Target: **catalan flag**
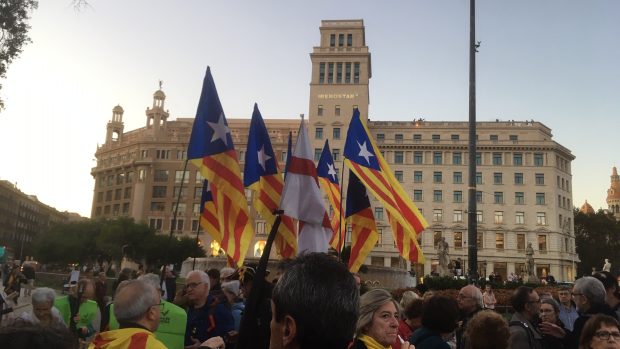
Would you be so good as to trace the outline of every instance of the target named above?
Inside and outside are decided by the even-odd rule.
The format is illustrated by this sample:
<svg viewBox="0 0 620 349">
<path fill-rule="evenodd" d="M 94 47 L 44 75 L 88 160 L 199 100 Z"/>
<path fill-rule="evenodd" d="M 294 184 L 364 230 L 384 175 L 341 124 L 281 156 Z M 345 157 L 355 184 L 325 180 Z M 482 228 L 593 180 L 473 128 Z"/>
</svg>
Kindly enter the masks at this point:
<svg viewBox="0 0 620 349">
<path fill-rule="evenodd" d="M 253 235 L 253 230 L 248 211 L 247 202 L 241 177 L 240 168 L 231 135 L 217 92 L 209 67 L 206 73 L 188 148 L 188 160 L 198 167 L 203 177 L 209 181 L 212 190 L 217 190 L 217 196 L 214 201 L 216 206 L 220 233 L 222 238 L 221 247 L 235 262 L 238 266 L 242 265 Z"/>
<path fill-rule="evenodd" d="M 344 151 L 345 163 L 359 178 L 366 187 L 382 204 L 392 216 L 392 221 L 397 222 L 401 225 L 405 235 L 415 243 L 417 249 L 417 237 L 428 225 L 424 218 L 395 177 L 371 136 L 366 126 L 360 118 L 359 110 L 355 109 L 349 127 Z M 392 224 L 393 234 L 400 228 Z M 419 254 L 419 261 L 424 260 L 420 249 Z"/>
<path fill-rule="evenodd" d="M 328 140 L 326 141 L 317 165 L 317 173 L 320 185 L 326 193 L 330 204 L 334 213 L 331 219 L 331 225 L 334 232 L 330 241 L 330 246 L 338 251 L 342 251 L 343 243 L 342 234 L 344 234 L 344 229 L 345 221 L 341 216 L 341 189 L 338 180 L 338 174 L 335 168 L 335 164 L 330 150 Z"/>
<path fill-rule="evenodd" d="M 211 237 L 221 245 L 222 237 L 219 230 L 219 225 L 216 207 L 214 200 L 214 191 L 212 191 L 210 186 L 207 180 L 204 180 L 203 185 L 201 199 L 201 205 L 200 210 L 201 214 L 200 219 L 200 224 L 204 231 L 208 233 Z"/>
<path fill-rule="evenodd" d="M 424 263 L 425 259 L 420 248 L 418 240 L 411 237 L 411 234 L 407 233 L 404 227 L 400 224 L 398 220 L 394 219 L 392 215 L 387 211 L 388 220 L 392 228 L 392 231 L 396 245 L 400 255 L 406 260 L 419 263 Z"/>
<path fill-rule="evenodd" d="M 279 209 L 279 205 L 284 184 L 283 176 L 278 171 L 277 159 L 273 150 L 267 129 L 257 105 L 255 103 L 250 126 L 247 149 L 245 157 L 244 178 L 244 185 L 255 192 L 253 205 L 257 211 L 266 221 L 270 230 L 276 219 L 275 211 Z M 275 240 L 277 251 L 284 258 L 292 258 L 296 255 L 297 243 L 296 225 L 291 217 L 283 215 L 278 230 Z"/>
<path fill-rule="evenodd" d="M 351 273 L 356 273 L 359 269 L 367 256 L 378 241 L 378 235 L 375 220 L 367 193 L 366 189 L 357 176 L 350 170 L 346 201 L 346 218 L 351 226 L 351 249 L 348 266 Z"/>
</svg>

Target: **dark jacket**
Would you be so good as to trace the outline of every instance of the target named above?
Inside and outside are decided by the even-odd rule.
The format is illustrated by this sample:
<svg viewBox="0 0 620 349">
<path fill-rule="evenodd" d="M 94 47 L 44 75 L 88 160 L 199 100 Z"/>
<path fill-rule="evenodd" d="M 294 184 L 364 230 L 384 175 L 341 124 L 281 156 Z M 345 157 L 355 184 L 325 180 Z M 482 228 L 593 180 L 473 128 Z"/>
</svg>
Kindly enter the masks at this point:
<svg viewBox="0 0 620 349">
<path fill-rule="evenodd" d="M 213 297 L 210 294 L 207 299 L 207 303 L 202 307 L 197 309 L 192 307 L 189 308 L 187 314 L 187 321 L 185 341 L 185 346 L 193 344 L 191 337 L 195 338 L 202 342 L 212 337 L 218 336 L 225 337 L 228 332 L 234 330 L 234 320 L 231 311 L 223 304 L 215 302 Z"/>
<path fill-rule="evenodd" d="M 543 349 L 542 336 L 536 327 L 520 313 L 517 312 L 513 315 L 509 324 L 510 335 L 509 346 L 512 349 Z"/>
<path fill-rule="evenodd" d="M 455 347 L 458 349 L 463 349 L 467 348 L 465 334 L 465 330 L 469 321 L 473 318 L 473 316 L 483 309 L 479 307 L 471 313 L 465 316 L 461 319 L 461 323 L 455 332 L 456 342 L 457 346 Z"/>
<path fill-rule="evenodd" d="M 567 335 L 566 343 L 570 343 L 569 349 L 577 349 L 579 345 L 579 340 L 584 326 L 588 319 L 592 316 L 598 314 L 605 314 L 617 319 L 616 313 L 606 304 L 596 305 L 592 307 L 585 312 L 580 315 L 575 322 L 573 328 L 573 332 Z"/>
<path fill-rule="evenodd" d="M 409 340 L 411 344 L 415 345 L 416 349 L 450 349 L 450 347 L 441 336 L 441 334 L 428 328 L 423 326 L 415 331 Z"/>
<path fill-rule="evenodd" d="M 355 339 L 353 345 L 348 349 L 367 349 L 366 345 L 361 340 Z"/>
</svg>

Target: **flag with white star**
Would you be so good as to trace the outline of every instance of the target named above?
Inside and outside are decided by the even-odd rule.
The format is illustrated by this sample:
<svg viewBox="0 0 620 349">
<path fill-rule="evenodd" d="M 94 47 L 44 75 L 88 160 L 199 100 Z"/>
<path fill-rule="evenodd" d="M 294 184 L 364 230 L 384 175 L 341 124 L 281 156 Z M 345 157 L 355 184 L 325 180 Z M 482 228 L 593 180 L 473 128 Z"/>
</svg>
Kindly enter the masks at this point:
<svg viewBox="0 0 620 349">
<path fill-rule="evenodd" d="M 334 233 L 330 241 L 330 246 L 338 251 L 343 249 L 344 245 L 344 240 L 342 237 L 345 233 L 344 229 L 345 221 L 341 214 L 341 188 L 338 179 L 338 175 L 329 145 L 328 140 L 326 140 L 319 160 L 317 164 L 317 174 L 320 185 L 325 193 L 327 194 L 328 200 L 332 208 L 333 214 L 330 220 Z"/>
<path fill-rule="evenodd" d="M 218 220 L 219 230 L 222 240 L 220 244 L 222 248 L 238 266 L 242 265 L 253 236 L 253 227 L 250 219 L 237 156 L 230 131 L 225 116 L 209 67 L 208 67 L 204 80 L 195 120 L 193 126 L 188 148 L 188 160 L 198 168 L 204 178 L 208 180 L 213 191 L 217 191 L 215 202 Z"/>
<path fill-rule="evenodd" d="M 359 269 L 367 256 L 378 241 L 378 236 L 375 219 L 372 210 L 365 186 L 354 173 L 350 171 L 347 189 L 346 204 L 346 217 L 347 221 L 351 226 L 351 250 L 348 264 L 350 272 L 356 273 Z"/>
<path fill-rule="evenodd" d="M 244 185 L 254 191 L 253 202 L 254 207 L 266 221 L 270 231 L 276 219 L 275 211 L 279 209 L 279 205 L 284 184 L 283 176 L 278 171 L 277 161 L 266 126 L 257 105 L 255 103 L 250 125 L 247 148 L 245 155 L 244 178 Z M 292 258 L 296 255 L 297 247 L 297 240 L 296 225 L 291 217 L 283 215 L 275 240 L 277 253 L 284 258 Z"/>
<path fill-rule="evenodd" d="M 203 185 L 201 199 L 200 213 L 201 213 L 200 219 L 200 223 L 203 230 L 209 234 L 213 239 L 219 243 L 222 239 L 219 229 L 219 224 L 217 216 L 217 211 L 214 200 L 214 193 L 211 188 L 207 180 L 203 180 Z"/>
<path fill-rule="evenodd" d="M 391 224 L 393 233 L 399 230 L 405 233 L 401 238 L 405 238 L 415 243 L 418 251 L 418 260 L 410 260 L 414 262 L 423 262 L 424 258 L 421 250 L 417 244 L 417 236 L 427 228 L 428 224 L 400 183 L 385 160 L 366 126 L 360 118 L 359 110 L 355 108 L 348 130 L 344 151 L 345 163 L 375 197 L 391 215 L 391 220 L 399 225 Z M 410 258 L 411 254 L 405 254 L 402 250 L 398 250 L 404 258 Z"/>
</svg>

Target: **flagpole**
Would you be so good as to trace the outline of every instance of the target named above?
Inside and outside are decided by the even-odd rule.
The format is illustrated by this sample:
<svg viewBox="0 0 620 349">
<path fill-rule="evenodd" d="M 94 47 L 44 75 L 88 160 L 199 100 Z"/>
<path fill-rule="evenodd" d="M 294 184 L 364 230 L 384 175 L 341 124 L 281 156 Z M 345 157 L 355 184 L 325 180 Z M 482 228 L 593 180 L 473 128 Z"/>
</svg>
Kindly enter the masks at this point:
<svg viewBox="0 0 620 349">
<path fill-rule="evenodd" d="M 188 159 L 186 157 L 184 164 L 184 166 L 181 181 L 181 185 L 177 197 L 177 199 L 173 216 L 171 223 L 169 236 L 168 243 L 168 247 L 166 248 L 163 260 L 163 264 L 161 270 L 161 277 L 160 281 L 162 288 L 165 281 L 165 272 L 166 264 L 169 253 L 169 247 L 173 236 L 174 230 L 176 226 L 177 217 L 179 205 L 181 199 L 181 195 L 186 172 L 188 163 Z"/>
<path fill-rule="evenodd" d="M 199 222 L 196 233 L 196 237 L 195 241 L 196 245 L 199 245 L 199 236 L 201 228 L 200 222 L 200 218 L 199 217 Z M 192 270 L 195 270 L 196 258 L 196 254 L 193 259 L 192 268 Z"/>
<path fill-rule="evenodd" d="M 342 229 L 343 211 L 342 213 L 343 199 L 344 177 L 345 168 L 344 157 L 343 158 L 341 169 L 340 195 L 339 212 L 339 223 L 338 227 L 339 241 L 337 245 L 338 249 L 338 259 L 342 261 L 342 251 L 344 247 L 343 234 Z"/>
</svg>

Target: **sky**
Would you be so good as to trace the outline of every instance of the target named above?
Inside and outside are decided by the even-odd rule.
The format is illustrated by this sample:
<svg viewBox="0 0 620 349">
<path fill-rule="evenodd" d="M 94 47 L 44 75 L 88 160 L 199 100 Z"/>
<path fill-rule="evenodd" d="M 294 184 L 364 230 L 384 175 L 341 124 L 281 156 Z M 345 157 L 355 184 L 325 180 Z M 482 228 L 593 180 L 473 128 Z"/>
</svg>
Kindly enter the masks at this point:
<svg viewBox="0 0 620 349">
<path fill-rule="evenodd" d="M 7 108 L 0 113 L 2 161 L 0 179 L 16 183 L 20 190 L 61 211 L 73 211 L 89 218 L 95 182 L 90 174 L 97 145 L 103 143 L 113 107 L 119 104 L 124 108 L 125 132 L 146 125 L 145 112 L 161 79 L 171 119 L 194 116 L 206 67 L 210 65 L 227 118 L 250 118 L 254 101 L 258 103 L 264 118 L 297 118 L 300 113 L 308 114 L 309 87 L 311 68 L 309 54 L 319 43 L 319 26 L 322 19 L 363 19 L 366 29 L 366 43 L 372 55 L 369 117 L 373 120 L 407 120 L 422 117 L 429 121 L 468 121 L 468 76 L 469 2 L 465 0 L 316 1 L 116 0 L 89 0 L 89 6 L 77 12 L 68 0 L 44 0 L 32 15 L 30 36 L 33 42 L 25 47 L 22 55 L 10 65 L 0 93 Z M 572 151 L 576 158 L 572 163 L 573 202 L 579 206 L 587 199 L 595 209 L 607 208 L 605 200 L 613 166 L 620 164 L 619 112 L 620 108 L 620 0 L 477 0 L 476 37 L 481 43 L 477 57 L 477 121 L 536 119 L 552 129 L 554 140 Z"/>
</svg>

